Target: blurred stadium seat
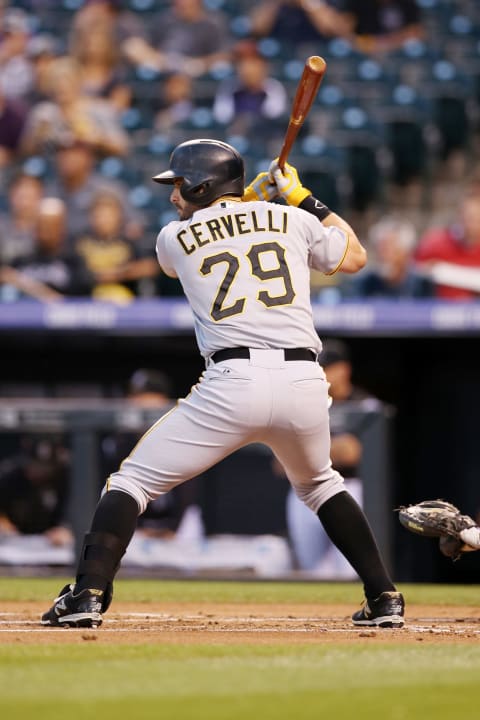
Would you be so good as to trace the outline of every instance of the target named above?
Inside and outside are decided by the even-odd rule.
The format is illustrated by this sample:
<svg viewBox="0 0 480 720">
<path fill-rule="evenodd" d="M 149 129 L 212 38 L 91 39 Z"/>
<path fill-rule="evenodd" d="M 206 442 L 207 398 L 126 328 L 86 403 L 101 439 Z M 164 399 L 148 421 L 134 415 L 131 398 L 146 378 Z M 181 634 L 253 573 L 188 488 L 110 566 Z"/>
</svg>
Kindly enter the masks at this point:
<svg viewBox="0 0 480 720">
<path fill-rule="evenodd" d="M 432 109 L 428 100 L 413 87 L 403 84 L 399 84 L 392 87 L 379 110 L 379 116 L 385 128 L 386 145 L 391 155 L 391 168 L 389 176 L 394 183 L 404 185 L 414 179 L 418 179 L 423 177 L 427 167 L 428 148 L 424 130 L 427 125 L 432 121 Z"/>
<path fill-rule="evenodd" d="M 357 208 L 369 202 L 364 193 L 374 199 L 383 169 L 388 168 L 387 180 L 400 183 L 425 170 L 429 152 L 441 156 L 459 148 L 468 147 L 480 118 L 480 2 L 476 0 L 417 0 L 426 34 L 425 40 L 410 40 L 399 50 L 379 58 L 359 53 L 347 39 L 335 38 L 315 44 L 281 42 L 275 36 L 258 39 L 259 51 L 270 61 L 271 75 L 283 81 L 292 99 L 308 54 L 321 54 L 327 59 L 328 70 L 308 118 L 300 133 L 292 156 L 312 184 L 315 172 L 319 174 L 318 184 L 328 205 L 342 204 L 346 194 L 338 192 L 338 178 L 346 178 L 351 173 L 352 200 Z M 193 101 L 196 106 L 188 120 L 162 133 L 155 132 L 153 124 L 159 95 L 165 76 L 149 67 L 130 68 L 128 79 L 134 92 L 132 106 L 122 114 L 122 124 L 131 137 L 132 150 L 127 158 L 104 158 L 100 163 L 101 172 L 110 177 L 122 179 L 130 185 L 135 202 L 152 214 L 156 226 L 160 216 L 168 207 L 168 200 L 156 197 L 151 206 L 148 188 L 153 174 L 166 165 L 174 145 L 187 139 L 206 135 L 230 141 L 244 154 L 248 175 L 268 166 L 269 160 L 278 154 L 288 120 L 287 116 L 257 123 L 247 131 L 236 130 L 234 135 L 214 121 L 211 108 L 218 83 L 232 75 L 233 65 L 223 63 L 193 81 Z M 28 2 L 15 3 L 31 14 L 34 32 L 54 32 L 65 48 L 71 23 L 84 0 Z M 233 39 L 249 37 L 252 0 L 204 0 L 208 12 L 220 11 L 227 16 Z M 135 13 L 148 25 L 157 14 L 172 7 L 170 0 L 122 0 L 121 8 Z M 23 170 L 39 177 L 48 177 L 52 170 L 50 156 L 37 155 L 19 162 Z M 379 156 L 385 148 L 391 161 L 378 163 Z"/>
<path fill-rule="evenodd" d="M 374 114 L 367 111 L 365 107 L 358 105 L 349 105 L 343 109 L 339 119 L 339 125 L 331 131 L 329 141 L 344 151 L 346 168 L 351 181 L 350 201 L 352 208 L 361 212 L 365 210 L 377 199 L 380 186 L 381 174 L 380 168 L 377 158 L 379 152 L 385 145 L 385 128 L 377 119 Z"/>
<path fill-rule="evenodd" d="M 302 182 L 307 187 L 329 207 L 338 213 L 342 208 L 343 200 L 341 196 L 341 180 L 347 169 L 347 158 L 344 149 L 335 147 L 330 141 L 316 134 L 312 134 L 305 137 L 297 143 L 292 152 L 292 161 L 302 168 Z"/>
<path fill-rule="evenodd" d="M 474 82 L 471 76 L 463 72 L 459 67 L 449 60 L 441 59 L 432 64 L 427 91 L 432 103 L 433 111 L 433 120 L 441 138 L 441 153 L 443 157 L 447 157 L 454 150 L 466 148 L 469 144 L 470 134 L 470 122 L 467 110 L 468 99 L 473 95 Z"/>
</svg>

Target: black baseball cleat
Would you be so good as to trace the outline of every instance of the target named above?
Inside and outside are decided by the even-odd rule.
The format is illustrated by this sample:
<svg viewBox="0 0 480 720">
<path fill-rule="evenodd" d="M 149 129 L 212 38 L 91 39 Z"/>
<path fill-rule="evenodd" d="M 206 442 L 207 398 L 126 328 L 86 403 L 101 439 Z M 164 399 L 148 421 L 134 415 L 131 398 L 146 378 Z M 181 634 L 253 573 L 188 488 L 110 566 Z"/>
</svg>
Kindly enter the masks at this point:
<svg viewBox="0 0 480 720">
<path fill-rule="evenodd" d="M 403 595 L 399 592 L 383 592 L 374 601 L 366 601 L 361 609 L 352 615 L 353 624 L 357 626 L 372 626 L 384 628 L 400 628 L 404 626 L 404 611 L 405 605 Z"/>
<path fill-rule="evenodd" d="M 68 585 L 63 588 L 58 597 L 54 600 L 54 604 L 47 612 L 42 615 L 41 620 L 41 625 L 59 627 L 96 628 L 102 625 L 103 591 L 95 589 L 84 589 L 76 595 L 73 593 L 74 585 Z"/>
</svg>

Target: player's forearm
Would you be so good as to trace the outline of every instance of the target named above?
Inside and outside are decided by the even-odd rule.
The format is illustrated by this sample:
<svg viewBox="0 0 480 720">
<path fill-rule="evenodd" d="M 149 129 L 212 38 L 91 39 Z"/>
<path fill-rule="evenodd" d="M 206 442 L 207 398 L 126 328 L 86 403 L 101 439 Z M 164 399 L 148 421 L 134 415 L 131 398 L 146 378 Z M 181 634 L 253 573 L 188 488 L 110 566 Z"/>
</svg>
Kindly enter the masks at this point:
<svg viewBox="0 0 480 720">
<path fill-rule="evenodd" d="M 23 293 L 43 302 L 48 302 L 62 300 L 63 296 L 55 290 L 44 283 L 28 276 L 27 274 L 10 267 L 6 266 L 0 268 L 0 282 L 7 283 L 15 287 Z"/>
<path fill-rule="evenodd" d="M 279 6 L 277 2 L 273 1 L 263 3 L 252 11 L 250 16 L 252 33 L 256 36 L 265 36 L 272 28 L 279 10 Z"/>
<path fill-rule="evenodd" d="M 419 25 L 413 24 L 398 31 L 375 36 L 376 35 L 361 35 L 355 36 L 355 44 L 360 51 L 372 54 L 390 52 L 403 46 L 406 41 L 411 40 L 421 40 L 424 36 L 424 29 Z"/>
<path fill-rule="evenodd" d="M 122 279 L 127 280 L 134 280 L 154 277 L 160 273 L 160 266 L 155 258 L 141 258 L 139 259 L 130 261 L 123 269 L 122 275 Z"/>
<path fill-rule="evenodd" d="M 322 0 L 303 0 L 301 6 L 308 16 L 313 26 L 322 34 L 329 35 L 344 36 L 351 34 L 354 24 L 354 20 L 351 14 L 345 12 L 341 12 L 332 7 Z"/>
<path fill-rule="evenodd" d="M 350 224 L 337 214 L 331 211 L 322 221 L 323 225 L 327 227 L 332 226 L 338 227 L 346 232 L 351 236 L 356 236 L 354 231 Z"/>
<path fill-rule="evenodd" d="M 331 458 L 334 466 L 351 466 L 358 465 L 362 456 L 362 446 L 357 437 L 350 433 L 341 433 L 340 435 L 332 437 L 331 442 Z"/>
</svg>

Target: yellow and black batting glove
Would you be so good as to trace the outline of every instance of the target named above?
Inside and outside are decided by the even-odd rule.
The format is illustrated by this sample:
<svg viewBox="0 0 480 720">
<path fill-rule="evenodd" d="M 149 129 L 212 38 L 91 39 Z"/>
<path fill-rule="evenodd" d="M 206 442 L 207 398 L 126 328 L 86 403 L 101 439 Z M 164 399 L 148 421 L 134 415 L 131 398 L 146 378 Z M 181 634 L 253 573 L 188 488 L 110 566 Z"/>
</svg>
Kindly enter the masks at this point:
<svg viewBox="0 0 480 720">
<path fill-rule="evenodd" d="M 311 191 L 304 187 L 302 185 L 295 167 L 287 163 L 282 171 L 278 164 L 278 157 L 271 164 L 269 170 L 269 177 L 274 181 L 280 195 L 284 198 L 288 205 L 299 206 L 305 198 L 311 195 Z"/>
<path fill-rule="evenodd" d="M 279 193 L 277 186 L 270 178 L 268 172 L 260 172 L 255 178 L 245 189 L 242 199 L 244 201 L 271 201 L 277 197 L 278 197 Z"/>
</svg>

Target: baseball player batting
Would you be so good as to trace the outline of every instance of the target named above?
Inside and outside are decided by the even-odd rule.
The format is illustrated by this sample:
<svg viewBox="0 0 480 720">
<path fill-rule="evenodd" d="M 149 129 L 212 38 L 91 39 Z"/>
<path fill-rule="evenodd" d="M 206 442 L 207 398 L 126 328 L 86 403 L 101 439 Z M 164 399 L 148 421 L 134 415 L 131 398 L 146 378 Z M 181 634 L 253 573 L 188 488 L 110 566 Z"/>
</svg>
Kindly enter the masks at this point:
<svg viewBox="0 0 480 720">
<path fill-rule="evenodd" d="M 158 235 L 156 249 L 163 272 L 180 280 L 193 312 L 196 338 L 207 367 L 190 393 L 148 430 L 116 472 L 109 476 L 84 542 L 74 584 L 65 587 L 40 621 L 46 626 L 98 627 L 112 599 L 114 578 L 135 529 L 138 515 L 145 510 L 148 502 L 213 466 L 227 455 L 250 443 L 266 443 L 281 462 L 297 495 L 319 517 L 332 541 L 337 545 L 363 581 L 366 601 L 351 618 L 356 626 L 403 627 L 404 601 L 387 573 L 364 513 L 345 489 L 342 477 L 333 469 L 330 458 L 329 401 L 324 371 L 316 360 L 322 346 L 314 327 L 310 299 L 310 267 L 331 275 L 336 272 L 355 273 L 365 265 L 366 253 L 348 222 L 332 212 L 301 185 L 296 169 L 286 163 L 282 172 L 276 160 L 245 189 L 243 159 L 232 146 L 215 140 L 199 139 L 179 144 L 171 155 L 169 169 L 152 178 L 171 187 L 170 198 L 180 219 L 169 223 Z M 269 202 L 281 195 L 286 204 Z"/>
</svg>

